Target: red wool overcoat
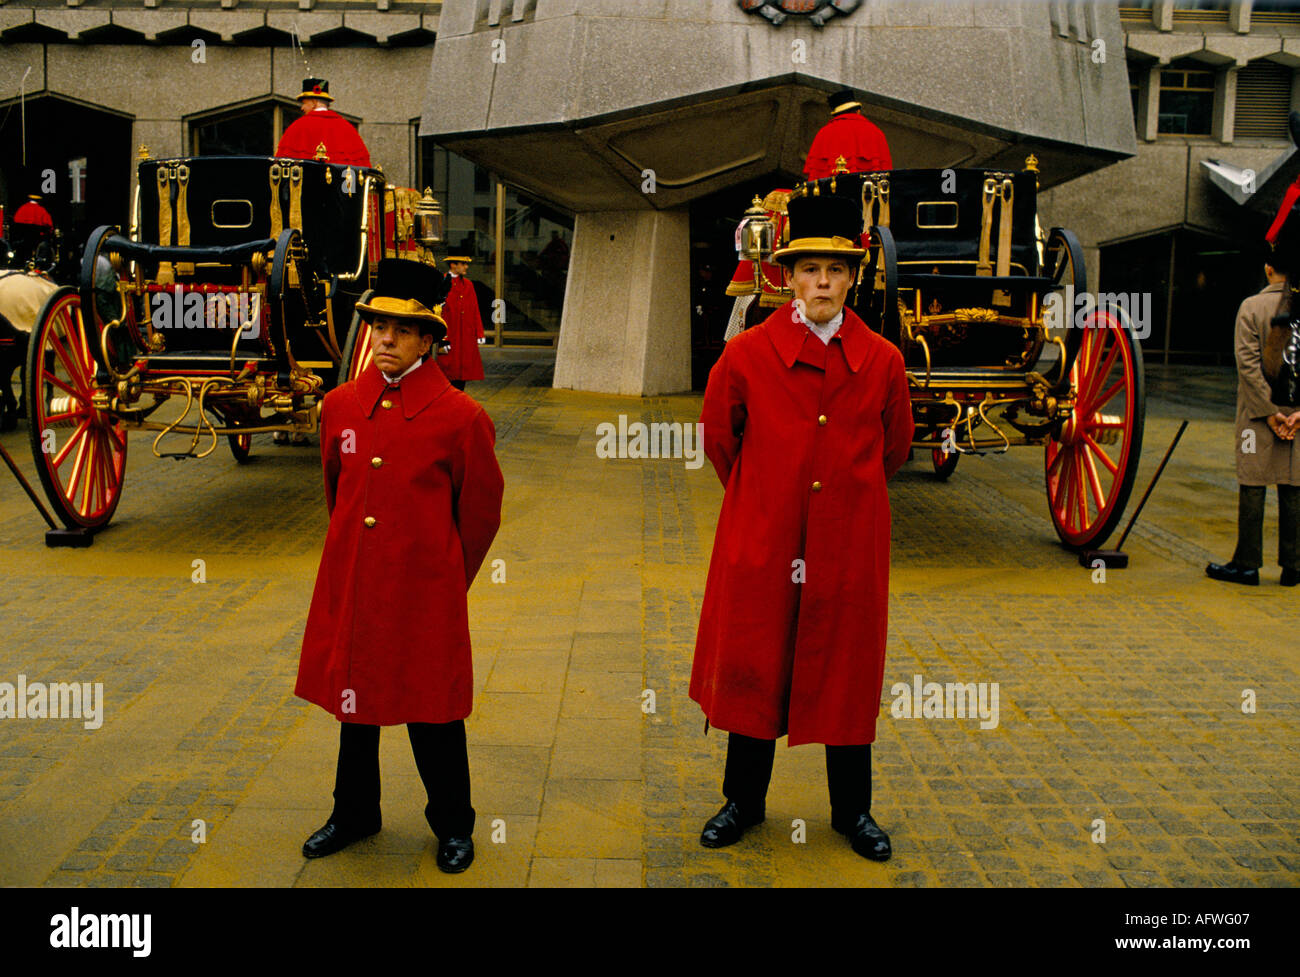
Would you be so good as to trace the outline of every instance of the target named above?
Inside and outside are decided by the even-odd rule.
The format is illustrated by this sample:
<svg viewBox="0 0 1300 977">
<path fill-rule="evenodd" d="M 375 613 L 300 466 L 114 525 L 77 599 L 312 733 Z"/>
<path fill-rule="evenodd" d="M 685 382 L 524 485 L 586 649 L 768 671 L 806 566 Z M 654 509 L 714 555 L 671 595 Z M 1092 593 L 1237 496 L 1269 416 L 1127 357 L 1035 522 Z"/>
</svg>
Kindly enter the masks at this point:
<svg viewBox="0 0 1300 977">
<path fill-rule="evenodd" d="M 887 630 L 890 512 L 886 481 L 905 461 L 914 431 L 909 395 L 901 353 L 846 308 L 843 326 L 827 347 L 793 316 L 788 302 L 761 324 L 733 338 L 710 373 L 702 411 L 705 450 L 725 487 L 698 630 L 690 691 L 714 727 L 756 738 L 775 739 L 789 732 L 789 746 L 810 742 L 840 745 L 873 743 L 880 700 Z"/>
<path fill-rule="evenodd" d="M 466 595 L 499 527 L 504 481 L 494 453 L 494 424 L 472 398 L 453 388 L 434 364 L 427 362 L 389 388 L 375 366 L 326 395 L 320 420 L 326 503 L 331 517 L 304 635 L 295 693 L 345 721 L 368 724 L 445 723 L 465 718 L 472 708 L 472 666 Z"/>
<path fill-rule="evenodd" d="M 327 109 L 317 109 L 297 119 L 285 130 L 275 151 L 277 157 L 312 160 L 316 158 L 318 145 L 325 144 L 325 159 L 332 164 L 368 167 L 372 165 L 368 150 L 354 126 L 337 113 Z"/>
<path fill-rule="evenodd" d="M 472 283 L 464 276 L 454 276 L 452 288 L 444 303 L 441 314 L 448 327 L 447 340 L 450 344 L 450 351 L 438 357 L 437 362 L 448 379 L 461 381 L 480 380 L 485 376 L 477 340 L 485 336 L 478 305 L 477 296 Z"/>
<path fill-rule="evenodd" d="M 835 171 L 837 158 L 843 155 L 849 172 L 872 172 L 891 169 L 892 164 L 887 141 L 882 131 L 858 112 L 848 111 L 832 118 L 815 136 L 805 162 L 804 173 L 809 180 L 831 176 Z"/>
</svg>

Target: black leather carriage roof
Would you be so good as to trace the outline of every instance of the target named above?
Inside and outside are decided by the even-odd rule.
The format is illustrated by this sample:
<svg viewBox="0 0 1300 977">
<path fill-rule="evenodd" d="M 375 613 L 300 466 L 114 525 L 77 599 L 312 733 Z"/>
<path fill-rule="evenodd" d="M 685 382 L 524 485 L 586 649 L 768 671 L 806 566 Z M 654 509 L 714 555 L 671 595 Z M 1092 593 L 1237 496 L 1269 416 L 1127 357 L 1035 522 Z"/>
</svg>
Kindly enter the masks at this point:
<svg viewBox="0 0 1300 977">
<path fill-rule="evenodd" d="M 140 233 L 143 244 L 176 246 L 178 189 L 174 179 L 168 186 L 173 214 L 171 242 L 160 241 L 158 167 L 187 167 L 188 175 L 186 190 L 190 248 L 227 250 L 232 257 L 250 243 L 272 238 L 272 193 L 278 191 L 283 227 L 290 226 L 291 179 L 282 175 L 274 192 L 272 188 L 272 167 L 282 170 L 291 166 L 301 173 L 301 229 L 312 265 L 325 274 L 346 272 L 356 268 L 360 257 L 360 225 L 365 175 L 384 180 L 381 171 L 316 161 L 244 156 L 205 156 L 164 160 L 146 160 L 139 163 L 140 201 Z M 247 215 L 246 226 L 218 226 L 224 211 L 227 222 L 230 214 Z M 237 218 L 234 223 L 245 224 L 245 220 Z"/>
</svg>

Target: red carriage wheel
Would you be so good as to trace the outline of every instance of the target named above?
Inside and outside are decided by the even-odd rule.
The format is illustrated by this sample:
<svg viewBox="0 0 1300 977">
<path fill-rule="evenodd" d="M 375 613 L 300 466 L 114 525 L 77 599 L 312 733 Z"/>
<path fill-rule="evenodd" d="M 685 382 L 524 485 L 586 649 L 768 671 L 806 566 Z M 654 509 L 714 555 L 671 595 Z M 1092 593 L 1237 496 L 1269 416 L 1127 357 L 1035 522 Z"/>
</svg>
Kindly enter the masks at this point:
<svg viewBox="0 0 1300 977">
<path fill-rule="evenodd" d="M 1063 543 L 1077 549 L 1095 548 L 1105 542 L 1121 518 L 1135 479 L 1142 444 L 1144 413 L 1144 380 L 1140 345 L 1124 315 L 1117 309 L 1098 310 L 1085 324 L 1070 375 L 1076 405 L 1055 438 L 1047 442 L 1045 456 L 1047 492 L 1050 514 Z"/>
<path fill-rule="evenodd" d="M 960 458 L 960 452 L 953 450 L 945 451 L 940 447 L 931 449 L 932 463 L 935 477 L 939 480 L 946 481 L 955 469 Z M 941 440 L 943 436 L 942 430 L 938 435 Z"/>
<path fill-rule="evenodd" d="M 234 459 L 240 464 L 247 464 L 251 454 L 252 438 L 251 434 L 233 434 L 228 436 L 229 445 Z"/>
<path fill-rule="evenodd" d="M 82 315 L 81 298 L 75 288 L 64 287 L 52 294 L 44 305 L 30 340 L 26 376 L 30 439 L 37 470 L 50 502 L 67 528 L 104 526 L 112 517 L 120 498 L 126 460 L 127 440 L 124 426 L 116 417 L 93 406 L 92 395 L 96 389 L 98 337 L 89 335 Z"/>
<path fill-rule="evenodd" d="M 339 370 L 339 384 L 356 379 L 373 360 L 370 329 L 359 313 L 354 312 L 348 336 L 345 343 L 344 354 Z M 374 292 L 368 289 L 359 299 L 358 304 L 367 303 Z"/>
</svg>

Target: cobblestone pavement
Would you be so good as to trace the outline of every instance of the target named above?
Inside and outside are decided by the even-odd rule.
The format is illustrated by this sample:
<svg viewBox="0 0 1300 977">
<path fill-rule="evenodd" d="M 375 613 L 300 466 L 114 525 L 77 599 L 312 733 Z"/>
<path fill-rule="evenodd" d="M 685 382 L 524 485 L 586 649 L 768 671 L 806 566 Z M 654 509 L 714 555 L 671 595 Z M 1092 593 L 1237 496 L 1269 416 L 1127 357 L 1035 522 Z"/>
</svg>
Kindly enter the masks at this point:
<svg viewBox="0 0 1300 977">
<path fill-rule="evenodd" d="M 153 459 L 146 436 L 133 434 L 125 493 L 113 525 L 87 550 L 46 550 L 40 521 L 8 474 L 0 476 L 0 681 L 103 683 L 102 727 L 74 719 L 0 719 L 0 884 L 66 886 L 737 886 L 1293 886 L 1300 882 L 1299 593 L 1278 588 L 1273 567 L 1256 590 L 1208 581 L 1203 563 L 1228 558 L 1235 538 L 1231 370 L 1149 370 L 1148 434 L 1134 498 L 1147 483 L 1182 416 L 1193 423 L 1127 545 L 1133 564 L 1099 582 L 1055 541 L 1043 491 L 1041 450 L 963 460 L 946 484 L 913 462 L 893 482 L 894 542 L 890 636 L 875 766 L 873 814 L 892 835 L 896 855 L 885 865 L 860 860 L 830 828 L 821 748 L 779 749 L 766 821 L 729 850 L 700 848 L 698 830 L 718 806 L 726 734 L 709 732 L 687 691 L 694 636 L 721 491 L 709 465 L 692 470 L 681 460 L 599 460 L 594 451 L 600 422 L 697 420 L 699 395 L 634 399 L 551 390 L 548 362 L 522 357 L 492 360 L 488 379 L 469 387 L 493 415 L 507 488 L 504 526 L 488 560 L 503 560 L 504 581 L 481 577 L 471 595 L 477 700 L 469 725 L 479 859 L 463 877 L 437 872 L 418 778 L 401 730 L 383 735 L 384 831 L 335 857 L 307 863 L 298 848 L 330 811 L 337 723 L 292 695 L 298 648 L 326 525 L 317 452 L 254 440 L 254 463 L 238 467 L 227 453 L 183 463 Z M 998 684 L 998 720 L 892 718 L 895 685 L 918 682 Z M 30 474 L 25 426 L 0 440 Z M 1271 501 L 1265 539 L 1275 539 L 1275 502 Z"/>
</svg>

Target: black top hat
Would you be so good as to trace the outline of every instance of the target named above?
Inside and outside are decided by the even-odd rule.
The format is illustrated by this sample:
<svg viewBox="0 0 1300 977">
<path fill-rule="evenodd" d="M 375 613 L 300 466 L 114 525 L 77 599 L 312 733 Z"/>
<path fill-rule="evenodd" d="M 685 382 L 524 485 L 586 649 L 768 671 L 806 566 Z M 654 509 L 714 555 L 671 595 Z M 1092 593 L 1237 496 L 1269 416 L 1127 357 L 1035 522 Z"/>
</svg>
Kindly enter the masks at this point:
<svg viewBox="0 0 1300 977">
<path fill-rule="evenodd" d="M 445 300 L 450 287 L 448 278 L 422 262 L 406 259 L 382 259 L 379 264 L 375 287 L 369 299 L 356 305 L 356 311 L 369 323 L 377 314 L 419 323 L 422 334 L 426 332 L 433 334 L 437 343 L 446 336 L 447 328 L 445 321 L 433 311 Z"/>
<path fill-rule="evenodd" d="M 300 100 L 306 98 L 314 98 L 333 102 L 333 98 L 329 93 L 329 84 L 327 80 L 320 78 L 306 78 L 303 82 L 303 92 L 296 98 Z"/>
<path fill-rule="evenodd" d="M 860 246 L 862 227 L 861 207 L 857 200 L 849 197 L 831 194 L 791 197 L 787 208 L 789 223 L 790 244 L 772 254 L 774 260 L 788 264 L 801 255 L 814 254 L 840 256 L 855 263 L 865 255 L 865 249 Z"/>
<path fill-rule="evenodd" d="M 828 104 L 833 115 L 853 109 L 860 108 L 860 103 L 856 99 L 854 93 L 848 89 L 842 89 L 828 96 Z"/>
</svg>

